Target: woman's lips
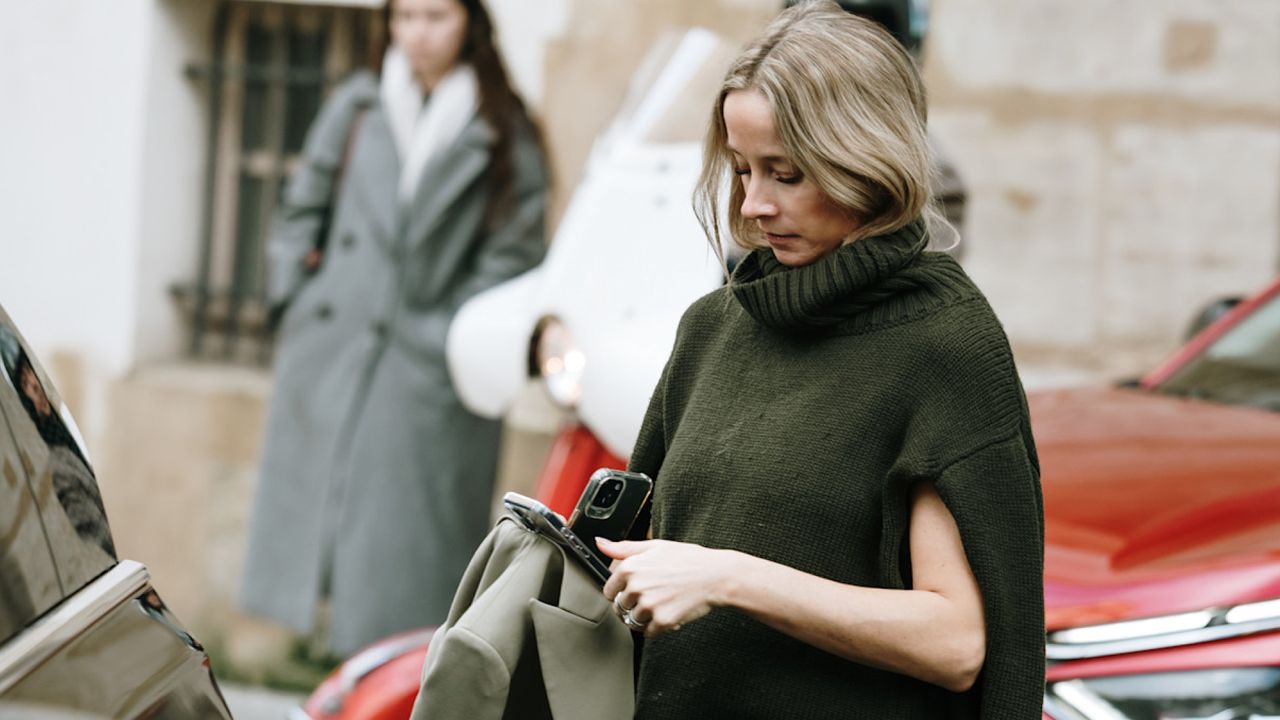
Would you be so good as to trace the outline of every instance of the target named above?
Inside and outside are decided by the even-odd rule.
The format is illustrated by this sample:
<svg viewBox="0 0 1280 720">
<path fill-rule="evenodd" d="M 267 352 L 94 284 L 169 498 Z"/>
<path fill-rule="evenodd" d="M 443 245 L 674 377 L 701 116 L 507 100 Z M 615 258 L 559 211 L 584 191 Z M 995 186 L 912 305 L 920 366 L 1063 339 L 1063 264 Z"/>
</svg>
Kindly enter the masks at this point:
<svg viewBox="0 0 1280 720">
<path fill-rule="evenodd" d="M 768 242 L 774 246 L 785 245 L 799 237 L 793 234 L 781 234 L 767 233 L 766 231 L 765 235 Z"/>
</svg>

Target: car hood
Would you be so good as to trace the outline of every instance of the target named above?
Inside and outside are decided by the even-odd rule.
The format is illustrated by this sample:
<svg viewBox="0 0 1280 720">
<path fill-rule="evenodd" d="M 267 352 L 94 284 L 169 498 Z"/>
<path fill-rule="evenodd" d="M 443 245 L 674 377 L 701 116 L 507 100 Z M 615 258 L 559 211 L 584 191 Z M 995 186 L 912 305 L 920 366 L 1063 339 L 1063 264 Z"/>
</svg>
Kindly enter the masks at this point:
<svg viewBox="0 0 1280 720">
<path fill-rule="evenodd" d="M 1186 611 L 1280 597 L 1280 414 L 1157 395 L 1142 390 L 1094 389 L 1042 393 L 1030 396 L 1033 429 L 1041 462 L 1046 519 L 1046 617 L 1048 630 Z"/>
</svg>

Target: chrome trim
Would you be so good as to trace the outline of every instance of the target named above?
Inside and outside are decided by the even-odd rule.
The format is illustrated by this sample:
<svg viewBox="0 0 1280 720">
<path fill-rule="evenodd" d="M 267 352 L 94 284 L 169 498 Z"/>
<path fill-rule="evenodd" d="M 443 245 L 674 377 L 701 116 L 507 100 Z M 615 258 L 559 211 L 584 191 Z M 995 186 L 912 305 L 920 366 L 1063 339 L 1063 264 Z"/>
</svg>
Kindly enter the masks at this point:
<svg viewBox="0 0 1280 720">
<path fill-rule="evenodd" d="M 28 627 L 0 649 L 0 695 L 4 694 L 63 648 L 116 608 L 143 593 L 150 584 L 150 576 L 145 566 L 134 561 L 123 560 L 64 601 Z"/>
<path fill-rule="evenodd" d="M 1210 625 L 1215 615 L 1210 611 L 1204 610 L 1195 612 L 1153 617 L 1093 626 L 1085 626 L 1058 631 L 1052 634 L 1054 641 L 1059 644 L 1078 645 L 1101 643 L 1155 636 L 1201 629 Z"/>
<path fill-rule="evenodd" d="M 1280 598 L 1188 613 L 1183 613 L 1055 631 L 1047 635 L 1046 658 L 1051 661 L 1075 660 L 1173 647 L 1214 641 L 1280 630 Z"/>
<path fill-rule="evenodd" d="M 319 699 L 318 710 L 327 715 L 340 715 L 347 699 L 365 677 L 394 660 L 430 642 L 436 631 L 436 626 L 409 632 L 403 636 L 359 651 L 340 666 L 336 674 L 337 682 L 321 694 L 319 688 L 308 701 Z M 289 720 L 313 720 L 299 707 L 289 715 Z"/>
<path fill-rule="evenodd" d="M 1280 599 L 1238 605 L 1228 610 L 1224 617 L 1228 624 L 1240 624 L 1248 622 L 1270 619 L 1280 618 Z"/>
<path fill-rule="evenodd" d="M 1082 716 L 1079 712 L 1054 696 L 1046 690 L 1044 696 L 1043 713 L 1054 720 L 1089 720 Z"/>
<path fill-rule="evenodd" d="M 341 666 L 339 673 L 341 681 L 341 692 L 344 697 L 351 692 L 362 679 L 379 668 L 422 645 L 429 643 L 435 632 L 435 627 L 412 632 L 400 638 L 358 653 Z"/>
<path fill-rule="evenodd" d="M 1061 703 L 1089 720 L 1129 720 L 1128 716 L 1121 712 L 1105 699 L 1092 691 L 1081 679 L 1052 683 L 1052 693 Z"/>
</svg>

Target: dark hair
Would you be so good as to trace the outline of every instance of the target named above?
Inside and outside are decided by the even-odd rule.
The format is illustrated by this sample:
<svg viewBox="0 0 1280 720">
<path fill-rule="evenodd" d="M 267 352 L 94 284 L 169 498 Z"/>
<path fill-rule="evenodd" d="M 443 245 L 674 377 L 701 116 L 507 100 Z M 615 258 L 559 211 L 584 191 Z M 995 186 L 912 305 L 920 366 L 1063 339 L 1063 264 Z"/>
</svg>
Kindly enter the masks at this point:
<svg viewBox="0 0 1280 720">
<path fill-rule="evenodd" d="M 514 196 L 514 138 L 522 132 L 530 133 L 545 163 L 545 148 L 541 132 L 512 85 L 494 36 L 494 29 L 490 14 L 482 0 L 455 0 L 464 8 L 468 16 L 466 34 L 458 61 L 470 63 L 475 70 L 479 88 L 478 114 L 492 127 L 496 134 L 489 173 L 490 195 L 485 222 L 491 229 L 507 218 L 513 210 Z M 384 5 L 384 18 L 389 27 L 393 0 Z M 389 44 L 389 31 L 386 36 Z"/>
</svg>

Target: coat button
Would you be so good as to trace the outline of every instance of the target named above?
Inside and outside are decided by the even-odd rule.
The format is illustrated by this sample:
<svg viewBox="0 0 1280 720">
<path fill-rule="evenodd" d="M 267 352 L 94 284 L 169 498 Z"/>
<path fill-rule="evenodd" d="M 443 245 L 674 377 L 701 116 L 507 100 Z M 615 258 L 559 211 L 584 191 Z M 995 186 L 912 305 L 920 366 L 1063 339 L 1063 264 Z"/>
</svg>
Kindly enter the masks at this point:
<svg viewBox="0 0 1280 720">
<path fill-rule="evenodd" d="M 318 318 L 322 320 L 328 320 L 332 315 L 332 308 L 327 304 L 322 304 L 316 308 L 315 313 Z"/>
<path fill-rule="evenodd" d="M 355 235 L 349 232 L 344 234 L 341 240 L 341 244 L 344 249 L 350 249 L 354 247 L 356 243 Z"/>
</svg>

